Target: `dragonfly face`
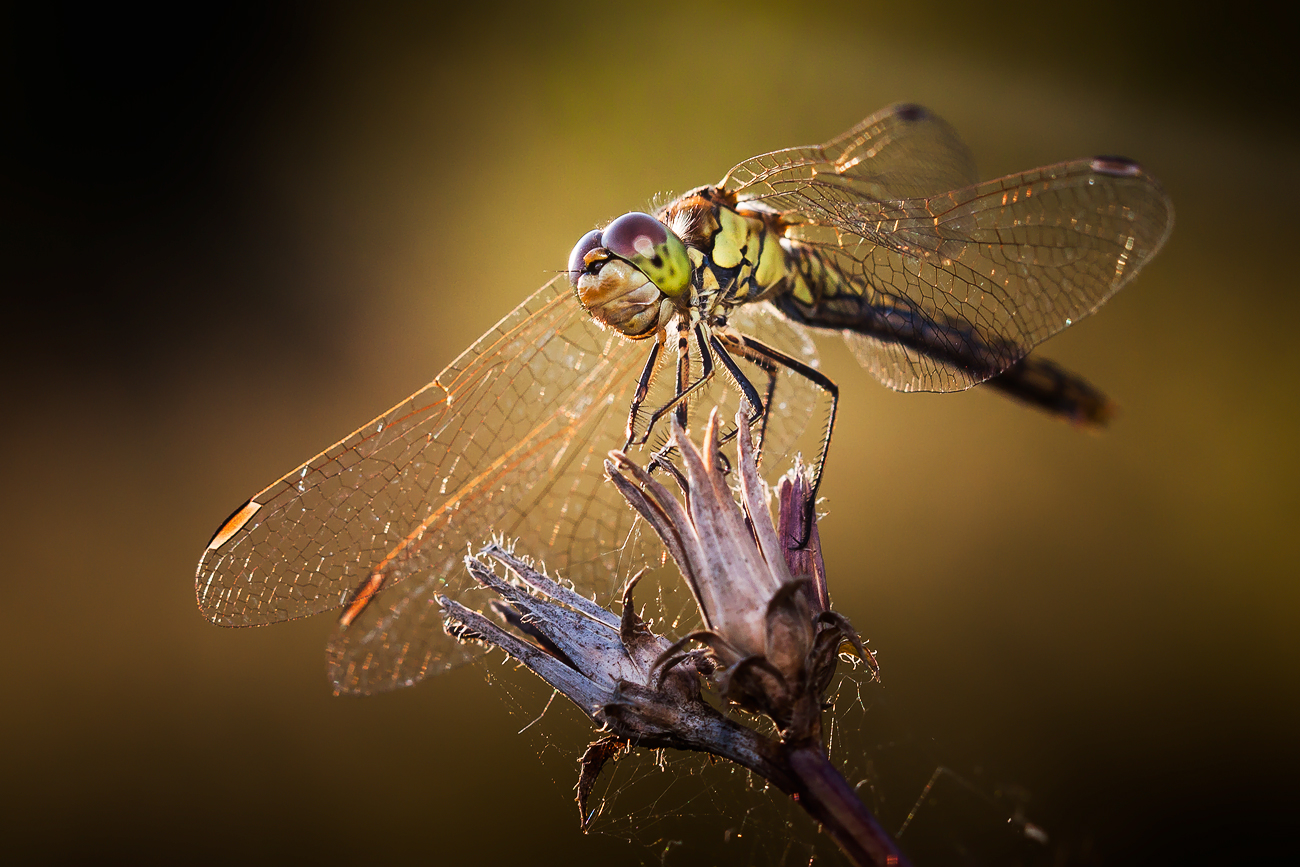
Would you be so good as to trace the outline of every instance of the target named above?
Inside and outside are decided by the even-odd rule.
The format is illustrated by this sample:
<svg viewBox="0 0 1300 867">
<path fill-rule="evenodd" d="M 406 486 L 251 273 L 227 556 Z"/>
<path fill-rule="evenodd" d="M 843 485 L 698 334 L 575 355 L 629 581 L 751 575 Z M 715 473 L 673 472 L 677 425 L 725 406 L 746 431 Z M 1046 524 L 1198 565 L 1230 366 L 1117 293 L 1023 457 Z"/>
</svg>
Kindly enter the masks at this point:
<svg viewBox="0 0 1300 867">
<path fill-rule="evenodd" d="M 405 686 L 467 659 L 467 650 L 444 634 L 435 595 L 456 598 L 469 590 L 462 556 L 498 532 L 587 594 L 606 591 L 660 551 L 639 541 L 630 512 L 600 468 L 609 449 L 652 448 L 668 411 L 684 422 L 716 401 L 747 402 L 767 459 L 781 458 L 813 415 L 826 420 L 817 467 L 825 462 L 839 392 L 818 369 L 810 331 L 837 331 L 867 370 L 894 390 L 953 391 L 981 383 L 1084 425 L 1106 421 L 1109 402 L 1086 381 L 1028 353 L 1046 338 L 1085 317 L 1134 277 L 1165 241 L 1172 225 L 1172 206 L 1159 184 L 1134 162 L 1114 157 L 1081 159 L 978 183 L 970 154 L 950 126 L 918 106 L 884 109 L 826 144 L 765 153 L 735 166 L 719 184 L 694 189 L 650 215 L 634 211 L 583 237 L 570 255 L 569 270 L 534 293 L 428 385 L 250 498 L 215 533 L 197 566 L 196 593 L 201 611 L 221 626 L 259 625 L 342 608 L 328 651 L 331 678 L 340 692 L 368 693 Z M 675 377 L 656 377 L 676 335 Z"/>
<path fill-rule="evenodd" d="M 767 296 L 788 273 L 788 254 L 780 248 L 782 227 L 778 215 L 754 203 L 741 204 L 720 187 L 701 187 L 668 204 L 655 216 L 636 211 L 619 217 L 603 230 L 589 232 L 578 241 L 570 255 L 569 273 L 581 304 L 594 318 L 628 336 L 639 339 L 657 334 L 662 338 L 672 316 L 695 309 L 704 317 L 720 306 L 724 309 Z"/>
<path fill-rule="evenodd" d="M 640 212 L 632 212 L 616 219 L 602 231 L 592 231 L 579 240 L 570 255 L 569 273 L 581 304 L 594 318 L 636 340 L 660 333 L 675 310 L 688 306 L 692 267 L 685 245 L 673 231 L 653 216 Z"/>
</svg>

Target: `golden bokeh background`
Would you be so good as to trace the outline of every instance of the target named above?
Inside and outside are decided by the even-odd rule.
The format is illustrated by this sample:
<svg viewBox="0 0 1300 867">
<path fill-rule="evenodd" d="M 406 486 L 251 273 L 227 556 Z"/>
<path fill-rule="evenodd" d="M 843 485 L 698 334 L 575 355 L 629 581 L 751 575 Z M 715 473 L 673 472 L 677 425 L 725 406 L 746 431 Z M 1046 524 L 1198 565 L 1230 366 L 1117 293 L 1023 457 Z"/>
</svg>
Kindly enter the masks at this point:
<svg viewBox="0 0 1300 867">
<path fill-rule="evenodd" d="M 823 366 L 842 386 L 842 414 L 828 470 L 823 531 L 834 600 L 876 647 L 886 676 L 872 707 L 906 738 L 921 776 L 886 793 L 892 816 L 919 796 L 929 769 L 946 765 L 992 800 L 993 826 L 1018 804 L 1052 841 L 1010 850 L 947 838 L 937 822 L 902 840 L 926 864 L 1043 864 L 1271 863 L 1298 848 L 1290 828 L 1300 801 L 1300 587 L 1295 524 L 1300 515 L 1295 201 L 1300 198 L 1294 101 L 1286 101 L 1280 25 L 1107 3 L 1068 9 L 1017 3 L 967 8 L 810 4 L 572 4 L 565 13 L 490 3 L 457 14 L 392 4 L 359 12 L 324 5 L 179 14 L 44 8 L 8 13 L 3 199 L 6 301 L 2 639 L 11 674 L 1 715 L 5 848 L 25 860 L 574 863 L 705 863 L 691 848 L 579 834 L 570 789 L 585 730 L 558 712 L 544 743 L 516 734 L 545 701 L 499 702 L 501 666 L 471 666 L 393 695 L 351 701 L 331 696 L 322 668 L 329 616 L 268 629 L 218 630 L 197 614 L 191 574 L 213 527 L 253 491 L 422 384 L 559 267 L 581 233 L 656 196 L 718 179 L 734 162 L 769 149 L 824 140 L 894 100 L 924 103 L 964 135 L 986 177 L 1080 156 L 1113 152 L 1140 159 L 1166 186 L 1178 211 L 1171 241 L 1130 288 L 1044 349 L 1111 393 L 1123 412 L 1107 434 L 1086 435 L 986 394 L 900 396 L 877 386 L 834 339 L 821 342 Z M 705 848 L 723 830 L 700 820 L 688 827 Z"/>
</svg>

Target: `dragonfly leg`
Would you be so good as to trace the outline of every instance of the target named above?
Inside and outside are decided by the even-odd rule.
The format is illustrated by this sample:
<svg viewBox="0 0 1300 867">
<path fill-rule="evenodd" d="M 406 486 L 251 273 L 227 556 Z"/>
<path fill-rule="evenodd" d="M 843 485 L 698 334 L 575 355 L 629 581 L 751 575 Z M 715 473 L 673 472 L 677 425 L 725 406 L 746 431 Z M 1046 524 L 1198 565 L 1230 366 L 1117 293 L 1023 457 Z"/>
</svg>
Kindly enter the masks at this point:
<svg viewBox="0 0 1300 867">
<path fill-rule="evenodd" d="M 708 383 L 713 377 L 715 370 L 712 354 L 706 341 L 702 323 L 697 323 L 694 329 L 697 347 L 701 358 L 702 371 L 700 377 L 693 382 L 689 382 L 689 342 L 688 327 L 683 326 L 679 335 L 679 355 L 677 393 L 669 402 L 655 410 L 650 416 L 645 431 L 640 437 L 636 437 L 629 445 L 639 445 L 647 442 L 656 424 L 669 412 L 677 410 L 679 423 L 686 427 L 686 399 L 693 393 Z"/>
<path fill-rule="evenodd" d="M 715 354 L 749 405 L 757 408 L 749 421 L 751 425 L 761 416 L 765 418 L 765 404 L 758 396 L 758 392 L 717 338 L 711 334 L 706 340 L 703 325 L 697 322 L 694 331 L 703 369 L 700 379 L 688 386 L 689 373 L 686 337 L 683 332 L 679 346 L 678 393 L 674 399 L 653 414 L 641 443 L 647 439 L 656 421 L 669 411 L 674 409 L 678 414 L 678 422 L 685 426 L 686 397 L 691 392 L 707 383 L 714 373 L 713 356 Z M 653 454 L 647 466 L 649 472 L 657 467 L 671 473 L 685 492 L 685 483 L 679 469 L 668 457 L 674 452 L 672 444 L 667 444 Z M 730 471 L 730 466 L 725 457 L 719 452 L 720 470 L 726 476 Z M 773 390 L 774 374 L 769 370 L 768 398 Z M 736 435 L 734 431 L 721 439 L 720 444 L 730 441 Z"/>
<path fill-rule="evenodd" d="M 719 361 L 726 370 L 750 407 L 752 411 L 747 423 L 751 426 L 756 422 L 767 417 L 767 404 L 759 396 L 757 390 L 740 369 L 730 354 L 716 336 L 710 336 L 710 344 Z M 769 383 L 769 398 L 772 390 L 772 384 L 776 378 L 772 377 Z"/>
<path fill-rule="evenodd" d="M 744 346 L 737 347 L 737 354 L 761 365 L 760 358 L 772 365 L 782 367 L 802 377 L 828 394 L 830 401 L 830 407 L 814 472 L 804 517 L 802 534 L 799 539 L 794 540 L 796 549 L 804 547 L 810 537 L 817 495 L 828 454 L 838 406 L 839 394 L 837 385 L 822 372 L 774 348 L 746 336 L 740 336 Z"/>
<path fill-rule="evenodd" d="M 656 469 L 660 469 L 672 476 L 688 500 L 689 508 L 689 487 L 686 478 L 679 467 L 669 458 L 674 449 L 671 444 L 667 444 L 654 453 L 646 468 L 646 472 L 652 472 Z"/>
<path fill-rule="evenodd" d="M 778 378 L 775 365 L 763 360 L 754 359 L 753 362 L 766 373 L 768 381 L 763 404 L 764 409 L 760 426 L 757 435 L 757 449 L 760 455 L 765 439 Z"/>
<path fill-rule="evenodd" d="M 677 395 L 672 402 L 677 423 L 685 429 L 688 424 L 688 405 L 684 398 L 689 389 L 690 375 L 690 354 L 686 320 L 683 316 L 679 321 L 678 356 L 676 389 Z M 697 345 L 702 357 L 701 363 L 702 375 L 712 373 L 711 361 L 708 357 L 701 335 L 697 329 L 696 335 Z M 657 420 L 657 413 L 652 415 L 647 431 L 647 436 Z"/>
<path fill-rule="evenodd" d="M 748 359 L 769 374 L 767 401 L 760 397 L 756 388 L 736 363 L 731 354 L 716 336 L 710 335 L 708 345 L 751 410 L 747 423 L 751 427 L 761 419 L 765 428 L 769 402 L 775 386 L 775 364 L 762 357 Z M 655 453 L 647 469 L 652 469 L 657 466 L 667 470 L 680 479 L 680 472 L 667 458 L 672 450 L 670 445 Z M 731 472 L 730 464 L 725 455 L 719 453 L 720 470 L 725 475 Z M 720 445 L 730 442 L 738 433 L 734 430 L 719 439 Z"/>
<path fill-rule="evenodd" d="M 639 378 L 637 387 L 630 405 L 627 426 L 627 439 L 623 447 L 624 452 L 632 446 L 635 435 L 635 424 L 658 366 L 661 344 L 657 339 L 652 347 L 642 372 Z"/>
<path fill-rule="evenodd" d="M 654 453 L 645 468 L 648 473 L 652 473 L 657 469 L 663 470 L 674 478 L 689 504 L 689 497 L 690 493 L 687 479 L 680 468 L 671 458 L 677 449 L 671 443 L 667 443 Z M 725 454 L 720 452 L 716 455 L 718 462 L 718 470 L 724 476 L 731 474 L 731 465 Z M 723 444 L 736 436 L 736 430 L 728 435 L 719 439 L 719 445 Z"/>
<path fill-rule="evenodd" d="M 767 377 L 767 385 L 760 405 L 762 411 L 756 415 L 762 416 L 755 442 L 760 461 L 770 415 L 770 411 L 777 383 L 777 366 L 765 357 L 746 353 L 743 344 L 731 333 L 723 332 L 721 338 L 732 345 L 732 352 L 739 355 L 763 371 Z M 738 432 L 733 430 L 720 438 L 719 445 L 725 444 L 734 439 Z M 752 390 L 752 385 L 746 377 L 742 384 L 737 383 L 743 394 L 747 386 Z M 751 406 L 755 405 L 752 400 L 747 396 Z"/>
</svg>

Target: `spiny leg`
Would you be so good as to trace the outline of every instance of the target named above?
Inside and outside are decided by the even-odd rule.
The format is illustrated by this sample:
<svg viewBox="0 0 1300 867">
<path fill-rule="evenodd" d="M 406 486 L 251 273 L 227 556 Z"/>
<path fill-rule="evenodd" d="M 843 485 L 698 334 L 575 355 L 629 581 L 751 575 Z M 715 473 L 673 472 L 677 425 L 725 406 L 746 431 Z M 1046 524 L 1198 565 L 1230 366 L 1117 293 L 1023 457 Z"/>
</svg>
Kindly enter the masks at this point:
<svg viewBox="0 0 1300 867">
<path fill-rule="evenodd" d="M 704 335 L 703 324 L 697 323 L 694 329 L 698 351 L 701 357 L 702 372 L 699 378 L 693 382 L 689 382 L 689 348 L 687 328 L 683 327 L 680 331 L 677 393 L 669 402 L 655 410 L 648 421 L 645 433 L 632 444 L 640 445 L 647 442 L 656 424 L 670 411 L 677 411 L 677 421 L 685 428 L 688 424 L 686 398 L 711 381 L 715 371 L 713 359 Z"/>
<path fill-rule="evenodd" d="M 760 456 L 762 449 L 771 415 L 771 409 L 778 378 L 775 365 L 765 360 L 751 359 L 752 362 L 767 374 L 768 382 L 764 397 L 762 418 L 757 437 L 757 445 Z"/>
<path fill-rule="evenodd" d="M 639 445 L 648 441 L 655 425 L 667 412 L 675 410 L 677 421 L 684 429 L 688 422 L 688 405 L 684 399 L 688 393 L 711 379 L 713 372 L 713 363 L 704 340 L 702 330 L 697 322 L 695 333 L 697 346 L 702 362 L 702 376 L 695 384 L 689 384 L 689 341 L 687 321 L 683 318 L 678 320 L 678 354 L 676 394 L 669 402 L 652 413 L 643 435 L 635 443 Z M 685 483 L 680 471 L 670 459 L 674 449 L 671 438 L 652 454 L 646 468 L 649 473 L 659 467 L 675 477 L 681 485 Z M 633 408 L 633 414 L 639 411 L 639 405 Z M 628 426 L 632 427 L 631 417 Z"/>
<path fill-rule="evenodd" d="M 736 363 L 731 354 L 716 336 L 710 335 L 708 345 L 742 397 L 743 403 L 751 408 L 746 424 L 752 427 L 755 422 L 763 418 L 765 428 L 768 404 L 760 397 L 756 388 Z M 648 469 L 658 466 L 675 470 L 667 459 L 672 450 L 671 446 L 665 446 L 653 455 Z M 769 373 L 768 399 L 773 392 L 775 377 L 773 363 L 763 358 L 752 362 Z M 730 472 L 730 465 L 724 454 L 718 453 L 720 468 L 724 475 Z M 739 430 L 734 430 L 719 439 L 719 445 L 725 444 L 735 438 Z M 697 326 L 697 336 L 701 332 Z"/>
<path fill-rule="evenodd" d="M 769 374 L 769 379 L 766 400 L 759 397 L 757 390 L 747 376 L 741 370 L 730 353 L 715 335 L 710 335 L 710 345 L 738 391 L 742 397 L 741 407 L 749 406 L 751 412 L 745 423 L 750 428 L 761 419 L 760 436 L 757 451 L 761 461 L 762 437 L 765 432 L 771 398 L 775 383 L 775 373 L 772 365 L 756 361 L 754 363 Z M 734 439 L 739 433 L 739 427 L 720 437 L 718 443 L 724 445 Z M 718 458 L 724 475 L 730 473 L 730 464 L 725 455 L 719 451 Z"/>
<path fill-rule="evenodd" d="M 802 538 L 795 540 L 797 548 L 803 548 L 810 538 L 817 494 L 828 454 L 837 411 L 839 394 L 837 385 L 820 371 L 774 348 L 746 336 L 741 336 L 744 345 L 736 353 L 756 363 L 755 356 L 762 357 L 772 364 L 783 367 L 807 380 L 827 393 L 830 398 L 830 409 L 805 511 Z"/>
<path fill-rule="evenodd" d="M 751 409 L 751 414 L 747 422 L 750 427 L 761 418 L 765 418 L 767 405 L 759 396 L 757 390 L 740 369 L 731 355 L 716 336 L 710 336 L 710 345 L 744 399 L 749 405 Z M 769 383 L 769 396 L 772 389 Z"/>
<path fill-rule="evenodd" d="M 767 385 L 761 404 L 761 422 L 755 443 L 760 462 L 762 451 L 770 418 L 770 414 L 777 381 L 777 366 L 765 357 L 746 353 L 742 342 L 738 340 L 735 334 L 723 332 L 720 338 L 725 342 L 731 344 L 733 352 L 753 364 L 767 375 Z M 720 438 L 719 443 L 726 444 L 736 437 L 738 431 L 734 429 Z M 738 384 L 742 392 L 745 387 Z"/>
<path fill-rule="evenodd" d="M 699 380 L 683 388 L 686 378 L 682 372 L 685 365 L 679 364 L 679 393 L 670 403 L 661 408 L 653 415 L 642 442 L 647 439 L 655 422 L 671 409 L 675 409 L 678 414 L 678 421 L 684 425 L 685 396 L 710 380 L 714 372 L 713 358 L 715 354 L 735 386 L 752 410 L 752 414 L 748 421 L 751 426 L 759 417 L 765 417 L 765 403 L 758 395 L 757 390 L 741 370 L 717 337 L 710 334 L 706 340 L 702 323 L 697 323 L 694 329 L 698 349 L 701 356 L 703 372 Z M 679 476 L 676 468 L 668 458 L 674 449 L 670 442 L 654 453 L 647 467 L 648 471 L 660 466 Z M 725 456 L 719 453 L 720 470 L 724 475 L 730 473 L 730 465 Z M 733 431 L 719 440 L 720 445 L 730 441 L 737 434 Z M 772 394 L 774 374 L 769 370 L 768 397 Z M 679 351 L 679 356 L 684 356 L 685 352 Z"/>
<path fill-rule="evenodd" d="M 679 331 L 678 394 L 667 404 L 655 411 L 639 444 L 647 441 L 655 423 L 669 411 L 676 410 L 684 427 L 685 398 L 712 378 L 714 371 L 713 358 L 714 354 L 752 411 L 748 421 L 751 426 L 760 419 L 759 448 L 766 433 L 772 397 L 776 386 L 776 368 L 782 367 L 802 377 L 826 393 L 830 399 L 830 408 L 813 477 L 800 538 L 794 540 L 796 549 L 804 547 L 810 538 L 817 494 L 828 453 L 838 406 L 838 387 L 829 377 L 805 363 L 750 337 L 739 335 L 729 339 L 731 351 L 714 334 L 705 339 L 702 325 L 697 323 L 694 330 L 703 370 L 699 379 L 688 385 L 689 367 L 685 328 Z M 766 394 L 760 399 L 757 389 L 735 362 L 733 353 L 756 365 L 768 375 Z M 677 478 L 681 474 L 668 458 L 672 451 L 672 445 L 666 445 L 653 454 L 646 469 L 663 468 Z M 720 439 L 720 444 L 728 442 L 738 434 L 733 431 Z M 639 408 L 639 402 L 633 409 L 633 417 Z M 649 382 L 643 371 L 643 381 Z"/>
<path fill-rule="evenodd" d="M 676 419 L 681 428 L 687 428 L 689 419 L 689 406 L 684 398 L 689 389 L 690 375 L 690 361 L 688 327 L 684 315 L 679 321 L 678 358 L 676 390 L 677 394 L 670 404 L 674 406 Z M 700 336 L 697 330 L 696 338 L 701 356 L 702 377 L 712 374 L 712 365 Z M 647 430 L 647 437 L 662 413 L 668 407 L 664 407 L 652 414 Z"/>
<path fill-rule="evenodd" d="M 658 365 L 661 344 L 657 339 L 652 347 L 642 372 L 639 378 L 637 388 L 631 401 L 627 424 L 627 438 L 623 448 L 623 452 L 632 446 L 635 435 L 635 423 L 643 403 L 646 398 Z"/>
</svg>

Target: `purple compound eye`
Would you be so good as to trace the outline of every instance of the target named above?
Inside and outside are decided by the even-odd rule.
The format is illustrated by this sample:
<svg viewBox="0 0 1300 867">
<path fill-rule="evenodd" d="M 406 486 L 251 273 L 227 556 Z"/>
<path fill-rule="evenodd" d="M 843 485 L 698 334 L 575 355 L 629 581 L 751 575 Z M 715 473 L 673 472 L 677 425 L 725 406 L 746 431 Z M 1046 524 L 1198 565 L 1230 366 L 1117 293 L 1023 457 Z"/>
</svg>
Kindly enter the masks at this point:
<svg viewBox="0 0 1300 867">
<path fill-rule="evenodd" d="M 624 259 L 633 261 L 639 258 L 650 259 L 654 257 L 656 248 L 661 247 L 668 239 L 668 230 L 662 223 L 649 214 L 638 212 L 631 212 L 616 219 L 601 233 L 601 243 L 611 252 Z"/>
<path fill-rule="evenodd" d="M 568 265 L 569 276 L 572 284 L 576 287 L 580 276 L 586 266 L 584 260 L 587 254 L 601 245 L 601 233 L 595 229 L 582 236 L 571 252 Z"/>
</svg>

